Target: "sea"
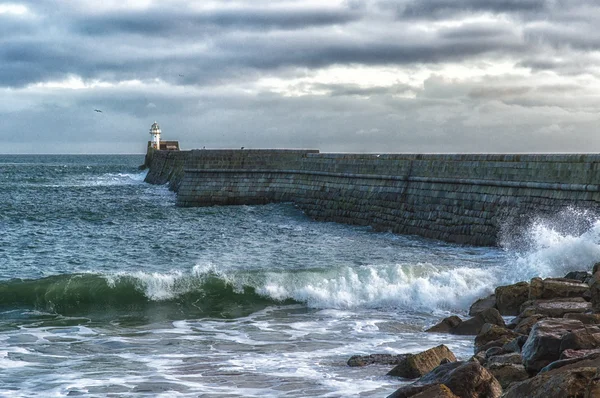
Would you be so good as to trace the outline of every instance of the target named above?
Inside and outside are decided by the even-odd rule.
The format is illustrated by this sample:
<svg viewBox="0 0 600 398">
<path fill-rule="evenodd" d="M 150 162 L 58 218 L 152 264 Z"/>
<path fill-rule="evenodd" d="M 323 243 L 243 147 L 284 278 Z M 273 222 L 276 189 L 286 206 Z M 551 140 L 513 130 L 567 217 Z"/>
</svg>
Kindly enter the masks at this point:
<svg viewBox="0 0 600 398">
<path fill-rule="evenodd" d="M 504 227 L 499 247 L 472 247 L 377 231 L 370 228 L 314 221 L 291 203 L 252 206 L 176 207 L 176 196 L 168 187 L 146 184 L 142 155 L 0 155 L 0 397 L 384 397 L 410 381 L 385 375 L 391 366 L 348 367 L 347 360 L 355 354 L 418 352 L 445 343 L 461 359 L 469 359 L 473 350 L 473 338 L 423 332 L 427 328 L 453 313 L 466 318 L 472 301 L 491 294 L 496 286 L 535 277 L 563 276 L 571 270 L 588 270 L 600 257 L 600 219 L 588 210 L 568 209 L 552 219 L 535 219 L 517 233 Z"/>
</svg>

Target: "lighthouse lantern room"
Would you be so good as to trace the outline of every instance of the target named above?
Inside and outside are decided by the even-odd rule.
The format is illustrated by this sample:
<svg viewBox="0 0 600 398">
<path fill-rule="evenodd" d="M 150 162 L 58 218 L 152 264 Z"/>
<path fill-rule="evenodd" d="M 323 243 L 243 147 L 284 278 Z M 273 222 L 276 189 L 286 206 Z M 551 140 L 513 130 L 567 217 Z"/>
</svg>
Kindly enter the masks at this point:
<svg viewBox="0 0 600 398">
<path fill-rule="evenodd" d="M 156 121 L 152 124 L 152 125 L 150 129 L 151 141 L 151 146 L 155 149 L 160 150 L 160 139 L 161 131 L 160 127 Z"/>
</svg>

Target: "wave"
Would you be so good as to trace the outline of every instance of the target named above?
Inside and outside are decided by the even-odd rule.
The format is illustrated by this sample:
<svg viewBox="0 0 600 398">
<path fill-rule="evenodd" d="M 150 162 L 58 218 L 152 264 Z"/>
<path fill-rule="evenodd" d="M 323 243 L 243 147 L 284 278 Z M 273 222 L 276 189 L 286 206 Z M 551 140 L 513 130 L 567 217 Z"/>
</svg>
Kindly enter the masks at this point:
<svg viewBox="0 0 600 398">
<path fill-rule="evenodd" d="M 551 219 L 536 219 L 526 228 L 519 245 L 505 246 L 502 251 L 490 249 L 491 262 L 479 254 L 480 264 L 464 260 L 469 248 L 450 248 L 437 254 L 457 260 L 444 260 L 445 265 L 427 263 L 381 264 L 308 268 L 244 269 L 243 265 L 199 264 L 190 270 L 166 273 L 128 272 L 105 274 L 77 274 L 57 275 L 35 280 L 13 280 L 0 282 L 0 308 L 31 308 L 63 314 L 83 314 L 96 311 L 160 311 L 172 317 L 231 317 L 244 316 L 269 306 L 283 304 L 301 304 L 308 308 L 323 309 L 388 309 L 411 312 L 466 311 L 473 301 L 493 292 L 494 287 L 536 277 L 562 277 L 569 271 L 590 270 L 595 262 L 600 261 L 600 220 L 591 214 L 569 211 Z"/>
</svg>

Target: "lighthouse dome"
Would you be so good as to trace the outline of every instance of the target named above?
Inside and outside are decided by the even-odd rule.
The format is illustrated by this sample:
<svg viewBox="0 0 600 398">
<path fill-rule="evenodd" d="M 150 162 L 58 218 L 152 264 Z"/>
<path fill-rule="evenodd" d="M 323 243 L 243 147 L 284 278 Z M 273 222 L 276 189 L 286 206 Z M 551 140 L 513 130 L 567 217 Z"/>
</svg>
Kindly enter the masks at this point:
<svg viewBox="0 0 600 398">
<path fill-rule="evenodd" d="M 150 133 L 153 134 L 159 133 L 161 132 L 160 127 L 156 121 L 152 124 L 152 125 L 150 129 Z"/>
</svg>

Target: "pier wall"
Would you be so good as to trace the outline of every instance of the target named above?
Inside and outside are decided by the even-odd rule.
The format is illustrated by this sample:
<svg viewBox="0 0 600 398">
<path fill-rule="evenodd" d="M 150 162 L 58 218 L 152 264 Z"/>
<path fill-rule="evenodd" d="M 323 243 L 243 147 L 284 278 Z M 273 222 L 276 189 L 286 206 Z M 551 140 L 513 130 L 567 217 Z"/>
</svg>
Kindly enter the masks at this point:
<svg viewBox="0 0 600 398">
<path fill-rule="evenodd" d="M 293 202 L 313 219 L 371 226 L 377 229 L 422 236 L 452 242 L 480 245 L 495 245 L 503 228 L 517 227 L 536 215 L 553 214 L 567 207 L 594 208 L 600 204 L 600 154 L 529 154 L 525 155 L 469 154 L 458 155 L 426 154 L 331 154 L 298 150 L 195 150 L 175 152 L 156 151 L 147 162 L 149 166 L 148 182 L 162 184 L 168 182 L 177 193 L 177 205 L 182 206 L 199 206 Z"/>
</svg>

